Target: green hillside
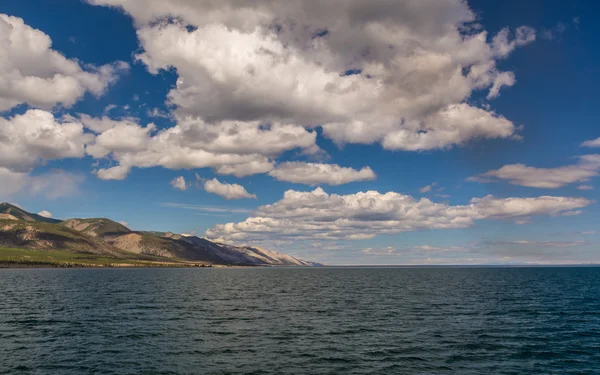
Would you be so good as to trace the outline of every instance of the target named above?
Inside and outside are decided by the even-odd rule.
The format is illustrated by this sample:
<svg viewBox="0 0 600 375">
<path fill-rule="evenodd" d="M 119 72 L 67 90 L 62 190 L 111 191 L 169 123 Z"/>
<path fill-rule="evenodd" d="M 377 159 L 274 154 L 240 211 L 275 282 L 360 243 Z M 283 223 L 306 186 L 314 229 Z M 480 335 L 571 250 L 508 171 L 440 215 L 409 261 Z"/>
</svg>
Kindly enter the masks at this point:
<svg viewBox="0 0 600 375">
<path fill-rule="evenodd" d="M 5 267 L 26 267 L 37 266 L 60 267 L 177 267 L 182 265 L 189 266 L 207 266 L 199 263 L 184 262 L 177 260 L 167 260 L 156 257 L 145 257 L 138 259 L 119 258 L 101 255 L 86 253 L 77 253 L 68 251 L 56 250 L 38 250 L 18 248 L 12 248 L 0 247 L 0 268 Z"/>
<path fill-rule="evenodd" d="M 35 249 L 51 249 L 93 253 L 98 254 L 107 254 L 120 255 L 121 251 L 97 239 L 61 225 L 44 222 L 31 222 L 20 220 L 3 220 L 0 220 L 0 246 L 4 246 Z"/>
<path fill-rule="evenodd" d="M 4 202 L 6 203 L 0 203 L 0 214 L 6 214 L 11 215 L 21 220 L 29 222 L 39 222 L 52 223 L 56 224 L 61 222 L 60 220 L 49 218 L 44 217 L 36 214 L 30 213 L 14 205 Z"/>
<path fill-rule="evenodd" d="M 130 233 L 132 231 L 121 224 L 106 218 L 94 218 L 82 219 L 76 218 L 78 219 L 71 219 L 61 222 L 60 225 L 90 235 L 100 237 Z"/>
</svg>

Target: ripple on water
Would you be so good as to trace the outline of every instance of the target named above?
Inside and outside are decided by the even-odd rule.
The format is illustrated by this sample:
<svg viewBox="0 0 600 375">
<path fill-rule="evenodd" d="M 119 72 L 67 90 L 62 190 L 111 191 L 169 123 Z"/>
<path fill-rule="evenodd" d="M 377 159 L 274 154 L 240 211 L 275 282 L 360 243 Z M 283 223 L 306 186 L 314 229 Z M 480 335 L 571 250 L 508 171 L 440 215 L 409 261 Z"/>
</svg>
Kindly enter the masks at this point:
<svg viewBox="0 0 600 375">
<path fill-rule="evenodd" d="M 527 374 L 540 373 L 585 374 L 600 373 L 600 268 L 551 268 L 487 269 L 350 268 L 302 269 L 253 268 L 247 269 L 132 269 L 87 270 L 83 269 L 0 270 L 0 374 L 329 374 Z"/>
</svg>

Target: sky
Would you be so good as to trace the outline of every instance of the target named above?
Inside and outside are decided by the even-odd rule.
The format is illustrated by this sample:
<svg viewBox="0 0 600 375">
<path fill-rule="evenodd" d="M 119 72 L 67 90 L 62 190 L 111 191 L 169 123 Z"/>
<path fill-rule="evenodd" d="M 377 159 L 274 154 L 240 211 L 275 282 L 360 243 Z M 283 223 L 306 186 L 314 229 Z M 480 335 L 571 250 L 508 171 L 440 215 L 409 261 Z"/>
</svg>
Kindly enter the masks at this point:
<svg viewBox="0 0 600 375">
<path fill-rule="evenodd" d="M 298 1 L 86 0 L 4 0 L 0 7 L 0 199 L 55 218 L 108 217 L 135 229 L 192 234 L 227 243 L 256 245 L 325 264 L 564 264 L 600 262 L 597 176 L 600 171 L 600 137 L 597 89 L 600 85 L 600 27 L 593 16 L 600 11 L 600 5 L 590 1 L 366 1 Z"/>
</svg>

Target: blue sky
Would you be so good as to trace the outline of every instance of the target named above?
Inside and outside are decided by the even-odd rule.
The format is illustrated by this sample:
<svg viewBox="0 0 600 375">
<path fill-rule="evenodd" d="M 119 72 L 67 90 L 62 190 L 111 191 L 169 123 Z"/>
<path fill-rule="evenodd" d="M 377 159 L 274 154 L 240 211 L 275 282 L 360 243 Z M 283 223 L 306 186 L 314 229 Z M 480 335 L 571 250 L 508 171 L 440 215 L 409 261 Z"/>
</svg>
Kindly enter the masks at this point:
<svg viewBox="0 0 600 375">
<path fill-rule="evenodd" d="M 600 10 L 595 2 L 496 1 L 396 3 L 389 9 L 385 2 L 324 2 L 317 10 L 300 1 L 284 6 L 258 0 L 253 8 L 236 9 L 228 0 L 214 6 L 184 0 L 139 2 L 123 0 L 5 1 L 0 5 L 3 50 L 0 54 L 0 179 L 0 199 L 16 203 L 33 212 L 47 210 L 56 218 L 107 217 L 126 222 L 132 229 L 191 233 L 229 242 L 255 244 L 328 264 L 578 263 L 599 262 L 596 175 L 600 169 L 597 99 L 600 27 L 591 16 Z M 172 182 L 181 176 L 185 182 L 177 189 Z"/>
</svg>

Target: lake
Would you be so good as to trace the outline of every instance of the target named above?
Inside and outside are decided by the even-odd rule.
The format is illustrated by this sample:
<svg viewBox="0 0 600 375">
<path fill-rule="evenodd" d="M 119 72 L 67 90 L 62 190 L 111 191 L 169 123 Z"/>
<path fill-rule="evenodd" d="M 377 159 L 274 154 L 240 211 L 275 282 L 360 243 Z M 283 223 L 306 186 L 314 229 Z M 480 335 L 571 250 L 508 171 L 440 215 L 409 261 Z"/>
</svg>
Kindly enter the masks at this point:
<svg viewBox="0 0 600 375">
<path fill-rule="evenodd" d="M 586 267 L 524 268 L 339 268 L 78 269 L 0 269 L 0 374 L 552 374 L 600 374 L 600 268 Z"/>
</svg>

